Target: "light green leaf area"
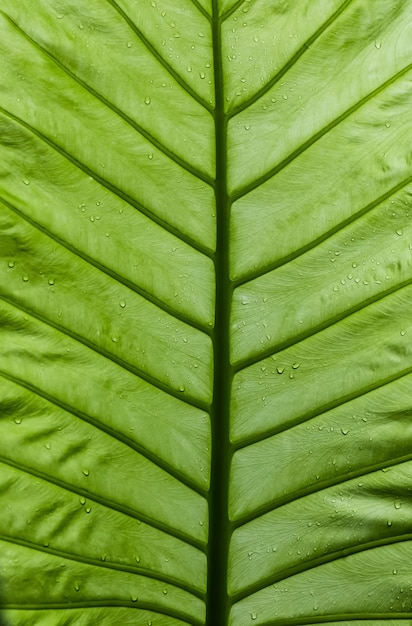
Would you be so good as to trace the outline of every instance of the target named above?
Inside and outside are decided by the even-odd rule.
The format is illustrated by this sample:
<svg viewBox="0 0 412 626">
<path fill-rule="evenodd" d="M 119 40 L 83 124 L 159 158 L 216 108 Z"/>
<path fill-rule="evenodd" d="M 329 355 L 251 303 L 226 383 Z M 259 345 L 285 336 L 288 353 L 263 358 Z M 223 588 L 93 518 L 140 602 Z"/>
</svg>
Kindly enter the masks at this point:
<svg viewBox="0 0 412 626">
<path fill-rule="evenodd" d="M 0 16 L 0 626 L 321 626 L 401 626 L 412 623 L 412 314 L 412 0 L 35 0 L 2 0 Z"/>
</svg>

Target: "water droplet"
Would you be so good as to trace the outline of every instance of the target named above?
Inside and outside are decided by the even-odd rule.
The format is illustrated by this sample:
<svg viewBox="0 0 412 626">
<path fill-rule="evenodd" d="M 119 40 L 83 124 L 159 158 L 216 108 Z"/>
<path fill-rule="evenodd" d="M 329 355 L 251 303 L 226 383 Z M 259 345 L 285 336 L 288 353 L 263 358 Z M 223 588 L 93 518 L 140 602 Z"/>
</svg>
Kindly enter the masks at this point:
<svg viewBox="0 0 412 626">
<path fill-rule="evenodd" d="M 402 329 L 400 332 L 401 337 L 402 336 L 405 336 L 406 332 L 406 330 Z"/>
<path fill-rule="evenodd" d="M 137 602 L 138 598 L 138 596 L 133 594 L 132 593 L 131 598 L 132 602 Z"/>
<path fill-rule="evenodd" d="M 179 385 L 179 390 L 180 392 L 184 392 L 185 390 L 185 388 L 182 384 L 180 387 Z"/>
<path fill-rule="evenodd" d="M 83 497 L 81 497 L 80 500 L 81 505 L 84 505 L 86 503 L 86 499 Z"/>
<path fill-rule="evenodd" d="M 83 475 L 88 476 L 89 476 L 89 469 L 82 469 L 82 471 Z"/>
<path fill-rule="evenodd" d="M 118 338 L 114 336 L 111 338 L 111 339 L 113 343 L 116 343 L 118 340 Z"/>
<path fill-rule="evenodd" d="M 296 362 L 294 364 L 293 362 L 292 368 L 294 369 L 298 369 L 300 365 L 300 363 Z"/>
<path fill-rule="evenodd" d="M 199 74 L 199 75 L 202 80 L 205 79 L 205 75 L 206 76 L 204 71 L 201 71 Z"/>
<path fill-rule="evenodd" d="M 86 507 L 85 511 L 86 513 L 90 513 L 91 511 L 91 507 Z"/>
<path fill-rule="evenodd" d="M 253 36 L 253 41 L 256 43 L 260 42 L 259 41 L 259 37 L 256 35 Z"/>
<path fill-rule="evenodd" d="M 140 563 L 140 558 L 137 554 L 135 557 L 135 561 L 138 563 Z"/>
<path fill-rule="evenodd" d="M 13 261 L 9 261 L 8 263 L 8 267 L 10 268 L 14 268 L 15 266 L 15 262 Z"/>
<path fill-rule="evenodd" d="M 26 178 L 25 179 L 24 177 L 23 182 L 25 185 L 29 185 L 30 184 L 30 180 Z"/>
<path fill-rule="evenodd" d="M 341 428 L 341 431 L 343 435 L 347 435 L 349 431 L 347 430 L 349 429 Z"/>
<path fill-rule="evenodd" d="M 151 103 L 151 99 L 150 97 L 146 97 L 144 102 L 145 102 L 146 105 L 150 105 Z"/>
<path fill-rule="evenodd" d="M 192 72 L 192 66 L 190 65 L 188 66 L 187 67 L 187 71 L 188 73 Z"/>
<path fill-rule="evenodd" d="M 395 501 L 394 505 L 395 509 L 399 510 L 401 507 L 401 502 L 399 501 Z"/>
<path fill-rule="evenodd" d="M 396 233 L 398 236 L 402 236 L 403 234 L 403 229 L 398 229 L 397 231 L 396 229 Z"/>
<path fill-rule="evenodd" d="M 276 370 L 278 374 L 282 374 L 283 373 L 285 368 L 282 366 L 277 366 Z"/>
<path fill-rule="evenodd" d="M 55 284 L 55 279 L 53 278 L 49 278 L 48 280 L 48 284 L 51 286 Z"/>
<path fill-rule="evenodd" d="M 245 130 L 247 131 L 251 129 L 251 125 L 249 124 L 245 124 L 244 127 Z"/>
<path fill-rule="evenodd" d="M 387 521 L 387 525 L 388 527 L 392 526 L 392 521 L 390 520 Z"/>
<path fill-rule="evenodd" d="M 123 300 L 121 300 L 119 304 L 121 308 L 125 308 L 126 306 L 126 302 Z"/>
<path fill-rule="evenodd" d="M 127 42 L 127 48 L 131 48 L 132 47 L 132 43 L 131 42 Z"/>
<path fill-rule="evenodd" d="M 153 153 L 149 153 L 148 155 L 148 159 L 151 160 L 153 159 Z"/>
<path fill-rule="evenodd" d="M 24 282 L 28 282 L 29 279 L 27 275 L 23 275 L 22 278 L 22 279 Z"/>
<path fill-rule="evenodd" d="M 381 49 L 382 44 L 381 41 L 375 41 L 374 44 L 376 49 Z"/>
<path fill-rule="evenodd" d="M 251 618 L 252 620 L 256 620 L 257 618 L 257 614 L 254 612 L 251 613 Z"/>
<path fill-rule="evenodd" d="M 20 425 L 22 422 L 22 418 L 18 417 L 16 417 L 15 419 L 14 417 L 14 422 L 18 425 Z"/>
<path fill-rule="evenodd" d="M 78 582 L 75 582 L 74 585 L 74 589 L 77 591 L 79 591 L 80 587 Z"/>
<path fill-rule="evenodd" d="M 167 595 L 168 592 L 167 589 L 163 589 L 163 594 L 166 595 Z"/>
<path fill-rule="evenodd" d="M 386 128 L 388 128 L 392 125 L 391 124 L 390 122 L 386 122 L 385 125 Z"/>
<path fill-rule="evenodd" d="M 105 554 L 104 553 L 101 557 L 102 562 L 103 561 L 106 561 L 107 555 Z"/>
</svg>

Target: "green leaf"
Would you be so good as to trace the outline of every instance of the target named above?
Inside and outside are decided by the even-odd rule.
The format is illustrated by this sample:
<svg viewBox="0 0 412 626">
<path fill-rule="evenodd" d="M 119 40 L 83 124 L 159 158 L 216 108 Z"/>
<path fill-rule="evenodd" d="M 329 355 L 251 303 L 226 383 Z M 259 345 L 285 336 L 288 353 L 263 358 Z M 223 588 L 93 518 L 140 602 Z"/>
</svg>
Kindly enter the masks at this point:
<svg viewBox="0 0 412 626">
<path fill-rule="evenodd" d="M 412 621 L 412 507 L 412 290 L 412 0 L 36 0 L 3 0 L 0 9 L 0 320 L 0 601 L 4 626 L 259 626 L 368 626 L 401 626 Z"/>
</svg>

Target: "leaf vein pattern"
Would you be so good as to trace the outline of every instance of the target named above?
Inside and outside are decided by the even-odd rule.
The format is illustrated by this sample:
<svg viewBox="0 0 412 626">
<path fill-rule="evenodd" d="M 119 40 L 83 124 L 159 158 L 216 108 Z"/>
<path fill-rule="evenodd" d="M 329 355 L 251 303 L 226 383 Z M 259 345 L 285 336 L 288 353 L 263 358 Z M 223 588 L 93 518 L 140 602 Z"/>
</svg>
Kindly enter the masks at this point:
<svg viewBox="0 0 412 626">
<path fill-rule="evenodd" d="M 310 485 L 303 489 L 295 491 L 281 498 L 275 499 L 261 507 L 256 508 L 252 513 L 245 515 L 233 522 L 233 527 L 238 528 L 288 504 L 312 495 L 320 493 L 325 490 L 345 483 L 356 478 L 363 477 L 389 466 L 399 465 L 412 460 L 412 454 L 396 458 L 387 459 L 383 462 L 377 463 L 373 465 L 364 466 L 356 470 L 337 476 L 332 480 L 325 480 L 317 482 L 316 485 Z"/>
<path fill-rule="evenodd" d="M 146 301 L 150 302 L 159 308 L 159 309 L 191 327 L 210 336 L 211 329 L 197 322 L 168 305 L 154 295 L 148 292 L 123 276 L 76 247 L 61 238 L 21 211 L 15 206 L 0 196 L 0 201 L 12 211 L 26 222 L 51 239 L 86 262 L 90 266 L 94 267 L 104 274 L 114 279 L 120 284 L 125 286 L 135 293 L 143 297 Z"/>
<path fill-rule="evenodd" d="M 50 319 L 23 306 L 4 296 L 0 296 L 0 299 L 18 310 L 27 314 L 46 325 L 71 338 L 95 352 L 115 363 L 127 371 L 146 381 L 154 387 L 194 407 L 207 412 L 209 408 L 207 404 L 187 394 L 183 395 L 182 393 L 163 383 L 141 369 L 128 363 L 128 362 L 109 351 L 95 344 L 91 341 L 79 334 L 66 328 Z"/>
<path fill-rule="evenodd" d="M 212 17 L 211 16 L 204 7 L 200 4 L 198 0 L 191 0 L 192 3 L 201 14 L 210 22 L 212 21 Z"/>
<path fill-rule="evenodd" d="M 110 436 L 115 440 L 124 444 L 131 449 L 137 452 L 149 461 L 155 464 L 175 479 L 203 497 L 207 497 L 207 491 L 191 480 L 179 472 L 163 459 L 152 452 L 142 445 L 123 434 L 104 424 L 97 419 L 73 407 L 67 403 L 55 397 L 33 385 L 0 369 L 0 376 L 29 391 L 40 398 L 72 415 L 80 420 L 93 426 L 98 430 Z"/>
<path fill-rule="evenodd" d="M 314 34 L 305 41 L 301 47 L 292 57 L 260 90 L 229 113 L 229 118 L 233 117 L 245 110 L 268 92 L 299 60 L 309 48 L 340 16 L 353 1 L 354 0 L 345 0 L 341 6 L 322 24 Z"/>
<path fill-rule="evenodd" d="M 245 4 L 246 0 L 237 0 L 231 8 L 221 15 L 221 23 L 222 23 L 226 20 L 244 4 Z"/>
<path fill-rule="evenodd" d="M 213 259 L 213 253 L 198 242 L 183 233 L 145 207 L 133 198 L 92 170 L 39 131 L 23 120 L 0 106 L 0 113 L 2 113 L 28 130 L 74 165 L 81 171 L 91 177 L 97 182 L 110 191 L 115 195 L 125 201 L 131 206 L 135 208 L 147 217 L 160 226 L 166 231 L 187 244 L 194 249 L 208 257 Z"/>
<path fill-rule="evenodd" d="M 228 507 L 230 456 L 229 428 L 228 419 L 230 403 L 230 390 L 233 377 L 233 371 L 230 365 L 229 337 L 231 300 L 233 290 L 230 280 L 228 243 L 229 239 L 230 219 L 229 201 L 227 193 L 227 119 L 224 112 L 224 89 L 221 32 L 221 21 L 219 17 L 219 0 L 212 0 L 213 18 L 212 30 L 213 38 L 213 57 L 216 107 L 214 115 L 215 133 L 216 183 L 215 189 L 216 207 L 216 237 L 217 241 L 215 263 L 216 288 L 215 293 L 215 326 L 213 340 L 214 377 L 213 382 L 213 402 L 211 408 L 211 424 L 212 430 L 211 485 L 209 501 L 209 524 L 210 530 L 209 545 L 207 554 L 208 564 L 206 623 L 216 626 L 227 626 L 229 611 L 227 594 L 228 556 L 230 533 L 228 518 Z"/>
<path fill-rule="evenodd" d="M 269 586 L 282 581 L 289 577 L 320 567 L 323 565 L 348 556 L 368 551 L 388 545 L 412 540 L 412 533 L 406 534 L 390 537 L 372 542 L 367 542 L 344 548 L 327 554 L 327 555 L 306 561 L 304 564 L 295 566 L 288 569 L 284 570 L 275 576 L 267 577 L 259 583 L 247 587 L 243 591 L 233 595 L 231 598 L 232 605 L 248 596 Z"/>
<path fill-rule="evenodd" d="M 108 4 L 112 5 L 114 9 L 118 12 L 140 40 L 150 52 L 170 75 L 176 80 L 183 90 L 201 105 L 207 111 L 212 112 L 213 110 L 212 106 L 194 91 L 170 65 L 166 61 L 147 38 L 142 33 L 127 14 L 120 7 L 115 0 L 105 0 Z"/>
<path fill-rule="evenodd" d="M 237 363 L 234 366 L 235 371 L 238 372 L 276 354 L 281 351 L 296 345 L 330 328 L 340 321 L 348 318 L 359 311 L 363 310 L 376 303 L 382 301 L 386 298 L 412 284 L 412 277 L 404 281 L 379 293 L 374 295 L 367 299 L 350 308 L 346 309 L 332 318 L 330 318 L 321 324 L 314 326 L 298 335 L 295 335 L 292 340 L 287 340 L 260 353 L 252 356 Z"/>
<path fill-rule="evenodd" d="M 113 103 L 88 84 L 63 64 L 59 59 L 49 52 L 15 23 L 9 16 L 0 11 L 0 12 L 24 38 L 48 58 L 68 76 L 90 94 L 124 121 L 146 139 L 165 156 L 193 175 L 211 186 L 214 186 L 214 180 L 199 170 L 194 167 L 169 149 L 139 124 Z"/>
<path fill-rule="evenodd" d="M 231 197 L 233 202 L 253 191 L 272 178 L 324 136 L 362 107 L 412 69 L 412 62 L 398 72 L 392 77 L 354 104 L 324 127 L 317 132 L 278 164 L 256 179 L 233 193 Z"/>
<path fill-rule="evenodd" d="M 137 566 L 127 565 L 110 561 L 104 561 L 94 558 L 71 553 L 45 546 L 23 539 L 6 535 L 0 534 L 0 541 L 29 548 L 37 551 L 64 558 L 71 561 L 120 572 L 135 574 L 172 585 L 197 597 L 202 599 L 204 594 L 198 589 L 171 576 Z"/>
<path fill-rule="evenodd" d="M 171 608 L 164 609 L 157 604 L 147 602 L 120 600 L 109 599 L 100 601 L 93 599 L 93 601 L 75 602 L 70 601 L 66 604 L 62 603 L 22 604 L 6 603 L 2 603 L 2 608 L 9 610 L 64 610 L 84 608 L 85 609 L 90 609 L 102 607 L 111 608 L 125 608 L 146 610 L 161 615 L 177 619 L 189 626 L 204 626 L 204 622 L 198 620 L 187 614 Z"/>
<path fill-rule="evenodd" d="M 239 441 L 234 444 L 234 449 L 236 450 L 262 441 L 280 433 L 289 430 L 298 425 L 321 415 L 353 400 L 355 400 L 373 391 L 380 389 L 388 384 L 399 380 L 407 376 L 412 373 L 412 366 L 396 373 L 348 394 L 326 404 L 320 406 L 307 413 L 299 418 L 292 420 L 286 425 L 282 427 L 276 427 L 266 430 L 255 437 L 248 437 Z"/>
<path fill-rule="evenodd" d="M 401 190 L 408 185 L 412 183 L 412 175 L 401 181 L 386 192 L 352 215 L 307 244 L 288 255 L 254 272 L 248 274 L 233 282 L 235 288 L 263 276 L 268 273 L 292 261 L 315 248 L 319 245 L 327 240 L 337 233 L 342 231 L 345 227 L 352 224 Z"/>
<path fill-rule="evenodd" d="M 405 620 L 405 626 L 409 626 L 407 621 L 412 617 L 412 612 L 404 612 L 400 613 L 395 611 L 390 613 L 377 612 L 375 613 L 362 613 L 338 614 L 334 615 L 332 614 L 316 616 L 316 617 L 309 616 L 302 619 L 303 618 L 294 618 L 278 620 L 261 623 L 260 626 L 308 626 L 311 624 L 326 624 L 339 622 L 343 622 L 347 623 L 363 621 L 367 624 L 371 621 L 384 621 L 388 620 L 391 624 L 395 620 Z"/>
<path fill-rule="evenodd" d="M 124 505 L 120 503 L 98 495 L 80 487 L 73 485 L 41 471 L 14 461 L 6 457 L 0 456 L 0 462 L 30 475 L 41 479 L 48 483 L 52 484 L 78 496 L 83 496 L 92 502 L 97 503 L 109 509 L 123 514 L 130 518 L 138 520 L 175 538 L 183 541 L 195 548 L 203 552 L 205 547 L 197 540 L 174 528 L 158 520 Z"/>
</svg>

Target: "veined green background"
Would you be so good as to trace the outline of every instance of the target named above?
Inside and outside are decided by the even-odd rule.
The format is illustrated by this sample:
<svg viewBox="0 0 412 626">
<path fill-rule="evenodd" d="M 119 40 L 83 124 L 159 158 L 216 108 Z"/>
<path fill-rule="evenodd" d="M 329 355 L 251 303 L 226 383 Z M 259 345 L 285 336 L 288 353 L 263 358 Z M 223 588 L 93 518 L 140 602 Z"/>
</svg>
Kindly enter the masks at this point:
<svg viewBox="0 0 412 626">
<path fill-rule="evenodd" d="M 403 626 L 412 622 L 412 0 L 0 0 L 0 599 L 2 626 L 307 626 Z"/>
</svg>

